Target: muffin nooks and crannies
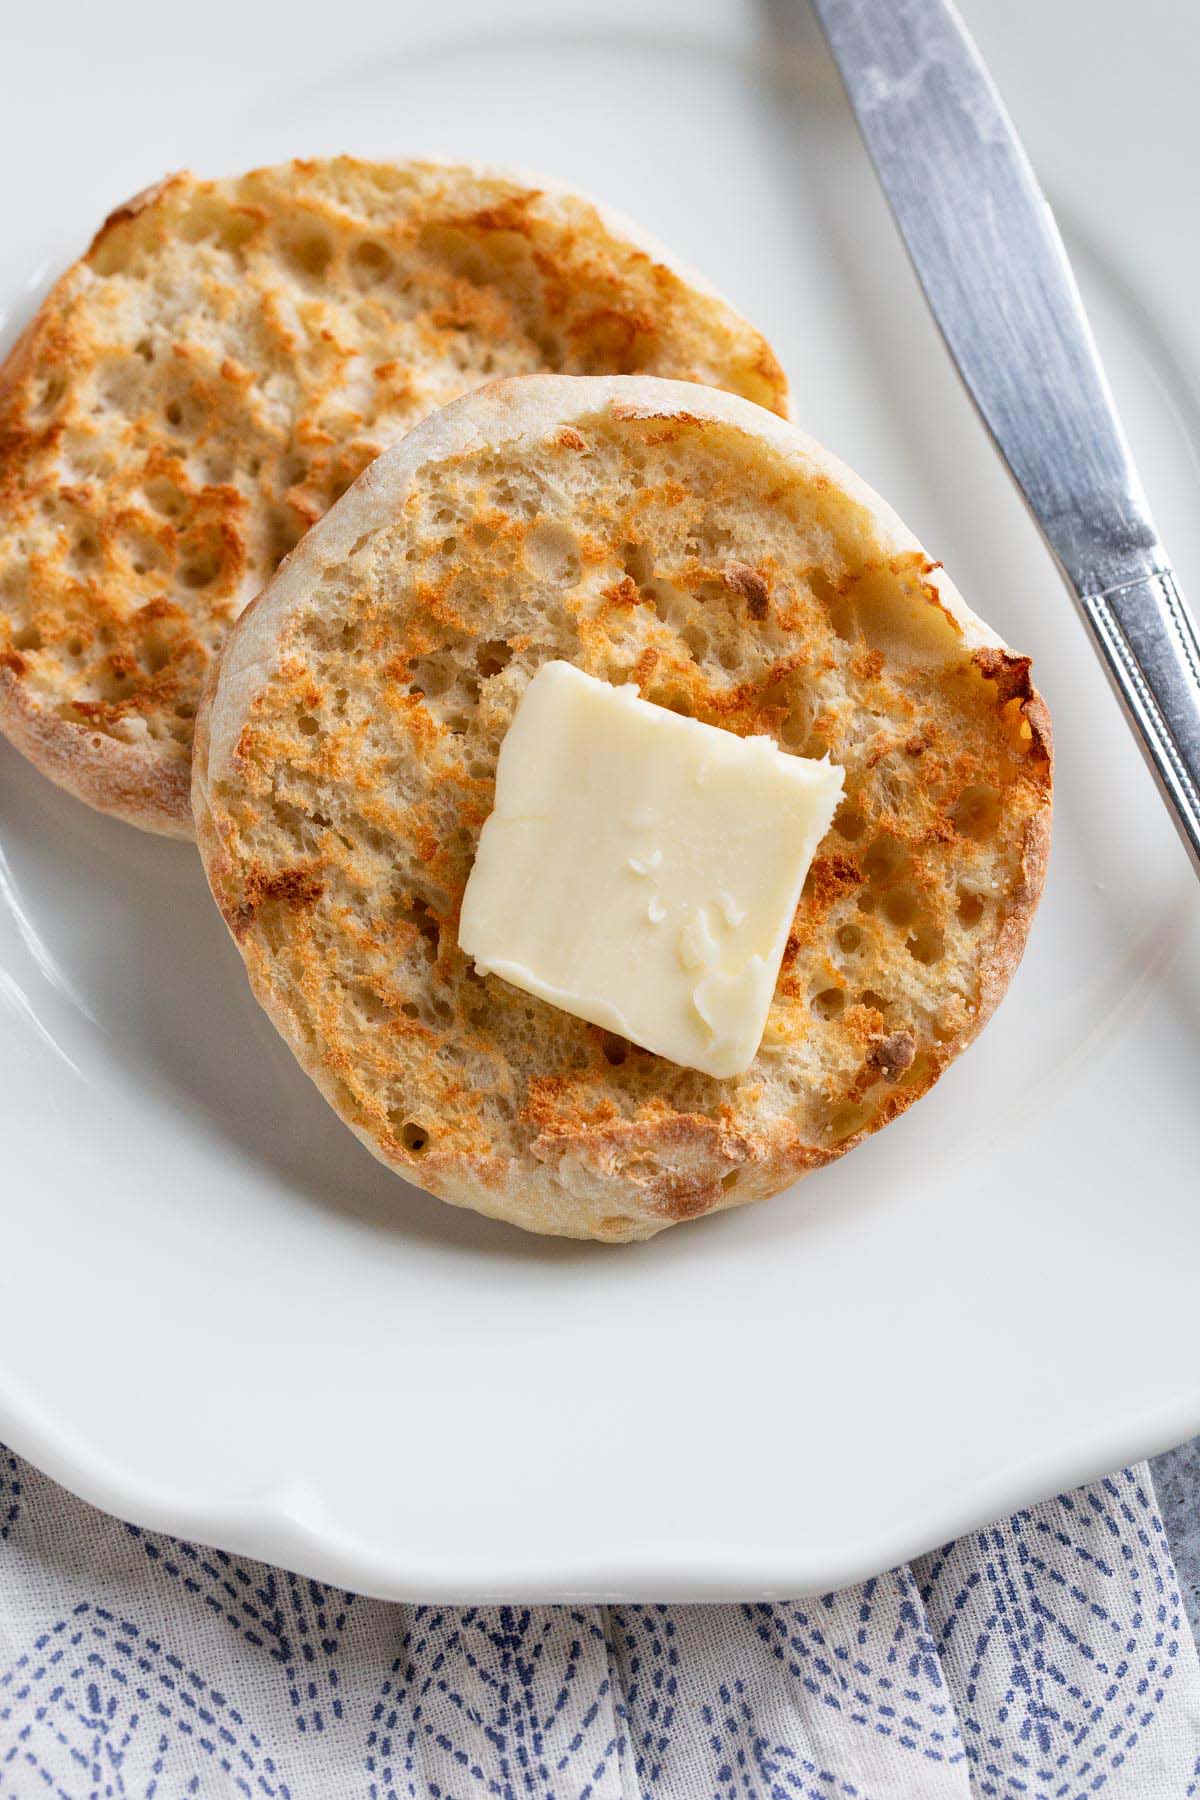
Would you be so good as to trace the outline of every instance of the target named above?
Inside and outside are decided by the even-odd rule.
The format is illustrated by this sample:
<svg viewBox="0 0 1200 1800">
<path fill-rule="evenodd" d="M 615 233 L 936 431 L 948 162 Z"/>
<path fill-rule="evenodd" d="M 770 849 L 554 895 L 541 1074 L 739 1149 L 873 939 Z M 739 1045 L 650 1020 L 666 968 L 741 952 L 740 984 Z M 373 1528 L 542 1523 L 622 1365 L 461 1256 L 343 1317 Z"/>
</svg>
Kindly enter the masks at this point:
<svg viewBox="0 0 1200 1800">
<path fill-rule="evenodd" d="M 0 728 L 42 771 L 92 805 L 154 831 L 190 836 L 189 767 L 195 711 L 207 671 L 233 621 L 299 538 L 377 453 L 435 408 L 492 378 L 548 368 L 582 374 L 641 371 L 725 387 L 786 413 L 786 382 L 765 340 L 724 303 L 626 225 L 581 197 L 487 170 L 421 162 L 392 165 L 337 159 L 289 164 L 221 182 L 176 175 L 113 213 L 84 257 L 60 279 L 0 372 Z"/>
<path fill-rule="evenodd" d="M 312 531 L 235 628 L 198 718 L 193 803 L 208 878 L 263 1005 L 334 1108 L 381 1161 L 445 1199 L 542 1231 L 619 1241 L 771 1193 L 842 1153 L 921 1096 L 987 1020 L 1018 962 L 1045 871 L 1051 812 L 1051 729 L 1028 666 L 980 622 L 879 497 L 802 434 L 747 401 L 671 381 L 534 377 L 497 383 L 444 409 L 378 460 Z M 745 1074 L 720 1079 L 660 1058 L 474 967 L 457 942 L 458 912 L 482 825 L 491 810 L 497 751 L 533 672 L 556 658 L 697 719 L 839 765 L 846 792 L 812 866 L 794 918 L 759 1054 Z"/>
</svg>

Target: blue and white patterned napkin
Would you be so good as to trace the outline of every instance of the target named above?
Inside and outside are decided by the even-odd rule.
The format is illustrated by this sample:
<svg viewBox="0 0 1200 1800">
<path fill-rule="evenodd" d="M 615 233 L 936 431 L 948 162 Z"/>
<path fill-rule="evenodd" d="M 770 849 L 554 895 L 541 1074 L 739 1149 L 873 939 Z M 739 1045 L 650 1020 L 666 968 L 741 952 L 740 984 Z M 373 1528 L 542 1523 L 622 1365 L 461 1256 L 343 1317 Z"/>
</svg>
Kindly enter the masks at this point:
<svg viewBox="0 0 1200 1800">
<path fill-rule="evenodd" d="M 1147 1470 L 1143 1465 L 1025 1512 L 859 1587 L 811 1600 L 738 1606 L 408 1607 L 362 1599 L 272 1568 L 132 1528 L 85 1506 L 0 1447 L 0 1795 L 19 1798 L 264 1796 L 269 1800 L 792 1800 L 1091 1800 L 1180 1800 L 1200 1794 L 1200 1672 Z"/>
</svg>

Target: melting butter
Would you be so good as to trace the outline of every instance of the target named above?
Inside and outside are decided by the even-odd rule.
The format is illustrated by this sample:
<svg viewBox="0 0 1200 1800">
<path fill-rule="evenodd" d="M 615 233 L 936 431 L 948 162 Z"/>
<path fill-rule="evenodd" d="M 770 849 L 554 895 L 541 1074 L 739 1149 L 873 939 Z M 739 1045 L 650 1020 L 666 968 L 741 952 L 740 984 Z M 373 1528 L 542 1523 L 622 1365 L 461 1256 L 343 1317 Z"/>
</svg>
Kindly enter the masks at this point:
<svg viewBox="0 0 1200 1800">
<path fill-rule="evenodd" d="M 646 702 L 632 684 L 614 688 L 561 661 L 545 665 L 528 685 L 500 751 L 493 812 L 484 827 L 461 909 L 459 943 L 480 969 L 683 1065 L 723 1078 L 749 1068 L 760 1042 L 804 877 L 841 797 L 842 773 L 836 766 L 784 753 L 767 737 L 742 738 Z"/>
</svg>

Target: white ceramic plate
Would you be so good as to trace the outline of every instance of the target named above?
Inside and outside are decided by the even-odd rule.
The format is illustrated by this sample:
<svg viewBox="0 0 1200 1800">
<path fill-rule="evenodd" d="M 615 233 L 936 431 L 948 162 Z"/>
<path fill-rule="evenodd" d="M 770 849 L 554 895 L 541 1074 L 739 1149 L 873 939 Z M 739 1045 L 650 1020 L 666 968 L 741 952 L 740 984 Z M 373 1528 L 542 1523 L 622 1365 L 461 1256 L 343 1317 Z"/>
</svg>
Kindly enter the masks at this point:
<svg viewBox="0 0 1200 1800">
<path fill-rule="evenodd" d="M 772 337 L 792 372 L 798 418 L 889 496 L 986 617 L 1035 658 L 1058 730 L 1060 802 L 1048 892 L 1014 990 L 982 1042 L 911 1115 L 792 1195 L 624 1250 L 539 1241 L 440 1206 L 378 1168 L 329 1113 L 253 1004 L 192 852 L 96 818 L 0 750 L 0 1434 L 85 1497 L 126 1516 L 387 1597 L 721 1597 L 797 1593 L 865 1575 L 1001 1511 L 1200 1428 L 1200 894 L 1054 575 L 943 358 L 809 20 L 720 0 L 443 4 L 408 14 L 392 0 L 276 8 L 109 0 L 89 9 L 27 8 L 8 22 L 0 162 L 7 172 L 0 285 L 7 334 L 109 206 L 174 165 L 218 172 L 303 151 L 466 152 L 573 180 L 632 213 L 727 290 Z M 1194 171 L 1200 163 L 1200 33 L 1175 0 L 976 0 L 967 9 L 1057 204 L 1163 528 L 1194 595 L 1200 594 Z"/>
</svg>

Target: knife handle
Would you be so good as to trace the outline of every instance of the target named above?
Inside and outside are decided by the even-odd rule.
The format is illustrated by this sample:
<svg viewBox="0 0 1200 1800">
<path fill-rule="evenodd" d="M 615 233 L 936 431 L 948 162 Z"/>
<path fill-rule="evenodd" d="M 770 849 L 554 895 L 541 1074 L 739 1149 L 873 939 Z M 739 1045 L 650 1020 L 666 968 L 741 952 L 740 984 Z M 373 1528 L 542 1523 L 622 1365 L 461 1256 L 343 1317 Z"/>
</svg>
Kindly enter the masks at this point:
<svg viewBox="0 0 1200 1800">
<path fill-rule="evenodd" d="M 1200 640 L 1195 622 L 1169 569 L 1098 593 L 1079 595 L 1082 612 L 1094 635 L 1111 680 L 1142 741 L 1147 760 L 1174 815 L 1184 842 L 1200 872 Z"/>
</svg>

